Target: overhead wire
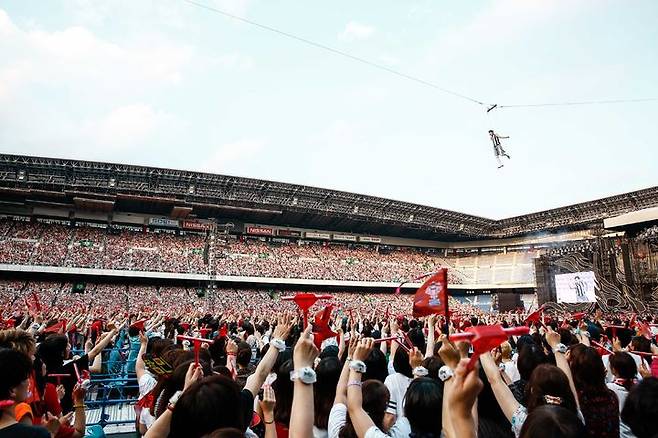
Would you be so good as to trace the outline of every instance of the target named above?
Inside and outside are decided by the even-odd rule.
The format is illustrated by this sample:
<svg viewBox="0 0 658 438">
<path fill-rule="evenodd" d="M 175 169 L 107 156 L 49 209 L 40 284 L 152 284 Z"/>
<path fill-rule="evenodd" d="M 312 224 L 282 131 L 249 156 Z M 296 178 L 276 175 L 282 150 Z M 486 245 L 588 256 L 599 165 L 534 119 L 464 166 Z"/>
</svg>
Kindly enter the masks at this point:
<svg viewBox="0 0 658 438">
<path fill-rule="evenodd" d="M 520 104 L 505 104 L 497 105 L 498 108 L 513 108 L 536 107 L 565 106 L 589 105 L 606 104 L 633 103 L 645 102 L 658 101 L 658 97 L 651 98 L 627 99 L 588 100 L 590 101 L 572 101 L 562 102 L 542 103 Z"/>
<path fill-rule="evenodd" d="M 182 0 L 190 5 L 223 15 L 230 18 L 297 41 L 361 63 L 397 76 L 432 88 L 443 93 L 466 100 L 481 106 L 485 106 L 488 114 L 494 109 L 517 108 L 527 108 L 588 105 L 599 105 L 648 102 L 658 101 L 658 97 L 627 99 L 610 99 L 575 101 L 541 103 L 501 104 L 495 104 L 476 99 L 467 95 L 440 86 L 432 82 L 397 70 L 389 67 L 312 40 L 291 33 L 286 31 L 245 18 L 215 7 L 193 0 Z"/>
<path fill-rule="evenodd" d="M 458 92 L 450 90 L 424 79 L 416 77 L 381 64 L 368 60 L 334 48 L 282 30 L 247 19 L 217 8 L 192 0 L 183 0 L 184 2 L 228 17 L 260 28 L 303 43 L 353 60 L 398 76 L 430 87 L 439 91 L 471 102 L 480 105 L 486 105 L 486 103 Z"/>
</svg>

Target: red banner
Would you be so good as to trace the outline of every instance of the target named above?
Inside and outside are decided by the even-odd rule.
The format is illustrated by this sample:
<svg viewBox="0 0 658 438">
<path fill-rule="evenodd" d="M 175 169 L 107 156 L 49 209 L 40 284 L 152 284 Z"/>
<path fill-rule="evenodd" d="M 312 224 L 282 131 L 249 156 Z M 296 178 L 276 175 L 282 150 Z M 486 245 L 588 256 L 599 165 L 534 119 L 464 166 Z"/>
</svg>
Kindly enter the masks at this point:
<svg viewBox="0 0 658 438">
<path fill-rule="evenodd" d="M 260 235 L 269 236 L 274 236 L 274 229 L 266 227 L 250 226 L 246 228 L 246 230 L 248 234 Z"/>
<path fill-rule="evenodd" d="M 212 227 L 212 223 L 198 221 L 192 220 L 183 220 L 182 223 L 182 228 L 185 229 L 191 230 L 202 231 L 210 230 Z"/>
</svg>

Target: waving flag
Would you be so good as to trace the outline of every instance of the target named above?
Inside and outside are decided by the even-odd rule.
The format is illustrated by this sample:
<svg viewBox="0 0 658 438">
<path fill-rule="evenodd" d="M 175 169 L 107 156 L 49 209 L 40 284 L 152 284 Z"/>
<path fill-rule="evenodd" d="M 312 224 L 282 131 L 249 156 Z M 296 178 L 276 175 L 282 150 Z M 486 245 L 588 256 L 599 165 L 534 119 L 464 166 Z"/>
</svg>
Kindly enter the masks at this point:
<svg viewBox="0 0 658 438">
<path fill-rule="evenodd" d="M 542 319 L 542 315 L 544 308 L 543 304 L 541 307 L 540 307 L 535 311 L 528 315 L 524 321 L 524 323 L 539 323 Z"/>
<path fill-rule="evenodd" d="M 330 319 L 333 307 L 332 305 L 327 305 L 324 309 L 316 313 L 314 318 L 313 325 L 314 343 L 319 350 L 324 340 L 332 338 L 337 336 L 337 332 L 336 334 L 329 326 Z"/>
<path fill-rule="evenodd" d="M 448 298 L 447 269 L 443 268 L 438 271 L 429 277 L 417 291 L 414 296 L 413 311 L 413 317 L 421 317 L 433 314 L 448 313 Z"/>
</svg>

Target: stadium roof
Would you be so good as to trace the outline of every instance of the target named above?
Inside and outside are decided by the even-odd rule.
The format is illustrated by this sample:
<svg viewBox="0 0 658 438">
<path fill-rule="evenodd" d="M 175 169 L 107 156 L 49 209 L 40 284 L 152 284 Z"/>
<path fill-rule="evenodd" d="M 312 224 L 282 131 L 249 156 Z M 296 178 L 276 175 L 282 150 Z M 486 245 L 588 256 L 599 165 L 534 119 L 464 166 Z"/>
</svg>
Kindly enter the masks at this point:
<svg viewBox="0 0 658 438">
<path fill-rule="evenodd" d="M 0 188 L 2 203 L 13 205 L 37 205 L 68 207 L 99 211 L 122 211 L 180 217 L 214 218 L 275 225 L 332 230 L 368 234 L 451 241 L 518 236 L 530 233 L 579 229 L 596 224 L 601 227 L 603 219 L 642 209 L 658 206 L 658 187 L 651 188 L 560 208 L 505 219 L 497 220 L 426 206 L 376 197 L 320 188 L 255 179 L 188 171 L 98 162 L 0 154 Z"/>
</svg>

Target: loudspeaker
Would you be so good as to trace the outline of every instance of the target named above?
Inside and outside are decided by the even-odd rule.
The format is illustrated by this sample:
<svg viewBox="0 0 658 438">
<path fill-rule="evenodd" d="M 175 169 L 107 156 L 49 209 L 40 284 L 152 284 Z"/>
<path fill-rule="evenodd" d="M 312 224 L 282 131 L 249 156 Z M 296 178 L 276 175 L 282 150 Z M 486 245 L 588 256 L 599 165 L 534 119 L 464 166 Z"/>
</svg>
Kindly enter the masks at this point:
<svg viewBox="0 0 658 438">
<path fill-rule="evenodd" d="M 523 306 L 520 294 L 514 293 L 498 293 L 498 312 L 506 312 L 515 310 L 518 308 Z"/>
<path fill-rule="evenodd" d="M 555 301 L 555 300 L 551 291 L 550 263 L 546 256 L 543 256 L 535 260 L 535 267 L 536 289 L 538 305 L 541 305 L 547 302 Z"/>
</svg>

